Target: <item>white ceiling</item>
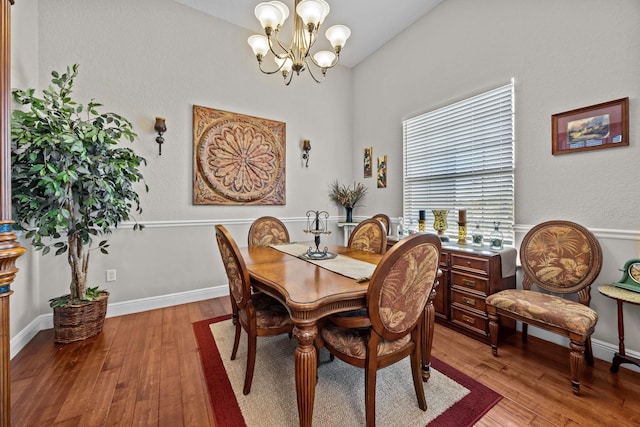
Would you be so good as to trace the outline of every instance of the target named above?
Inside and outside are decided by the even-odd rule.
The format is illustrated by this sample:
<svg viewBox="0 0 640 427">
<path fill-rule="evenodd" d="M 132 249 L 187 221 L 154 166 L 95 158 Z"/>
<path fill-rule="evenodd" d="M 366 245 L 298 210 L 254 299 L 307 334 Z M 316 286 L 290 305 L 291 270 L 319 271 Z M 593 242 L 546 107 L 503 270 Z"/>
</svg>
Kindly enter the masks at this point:
<svg viewBox="0 0 640 427">
<path fill-rule="evenodd" d="M 352 68 L 427 13 L 444 0 L 327 0 L 331 9 L 323 27 L 327 28 L 336 24 L 342 24 L 351 28 L 352 34 L 340 56 L 340 64 Z M 254 14 L 254 7 L 263 0 L 174 0 L 177 2 L 261 34 L 264 32 Z M 293 5 L 293 0 L 281 0 L 290 8 L 290 15 L 287 21 L 292 21 Z M 286 25 L 281 32 L 283 41 L 288 43 L 288 38 L 290 31 Z M 322 50 L 330 47 L 327 41 L 325 46 L 321 46 Z"/>
</svg>

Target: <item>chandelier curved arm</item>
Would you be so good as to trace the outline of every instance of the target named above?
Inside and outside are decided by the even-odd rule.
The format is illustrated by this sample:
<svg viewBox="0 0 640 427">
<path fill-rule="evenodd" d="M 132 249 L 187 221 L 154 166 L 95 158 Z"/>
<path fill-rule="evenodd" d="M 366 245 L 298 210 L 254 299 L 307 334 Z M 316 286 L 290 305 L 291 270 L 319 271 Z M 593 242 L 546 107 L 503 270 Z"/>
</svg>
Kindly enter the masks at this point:
<svg viewBox="0 0 640 427">
<path fill-rule="evenodd" d="M 281 57 L 283 54 L 288 55 L 289 53 L 289 49 L 280 41 L 278 36 L 279 32 L 279 28 L 274 31 L 275 35 L 273 37 L 269 35 L 267 35 L 267 39 L 269 43 L 269 49 L 274 56 L 276 56 Z M 274 38 L 277 45 L 281 50 L 282 48 L 282 52 L 279 53 L 274 50 L 274 44 L 273 42 Z"/>
<path fill-rule="evenodd" d="M 270 75 L 281 71 L 284 65 L 284 62 L 276 69 L 272 71 L 267 70 L 263 69 L 263 62 L 260 58 L 258 61 L 259 65 L 259 68 L 262 73 Z"/>
<path fill-rule="evenodd" d="M 285 84 L 287 87 L 291 83 L 293 76 L 294 73 L 293 72 L 289 72 L 288 75 L 288 81 L 287 79 L 287 75 L 285 75 L 283 76 L 285 80 Z"/>
<path fill-rule="evenodd" d="M 326 74 L 326 70 L 320 67 L 323 75 L 322 81 L 317 79 L 313 73 L 312 68 L 308 62 L 306 57 L 304 61 L 305 62 L 306 68 L 313 79 L 316 83 L 320 83 L 325 80 Z M 317 66 L 318 65 L 314 62 L 312 56 L 311 58 L 313 63 Z"/>
</svg>

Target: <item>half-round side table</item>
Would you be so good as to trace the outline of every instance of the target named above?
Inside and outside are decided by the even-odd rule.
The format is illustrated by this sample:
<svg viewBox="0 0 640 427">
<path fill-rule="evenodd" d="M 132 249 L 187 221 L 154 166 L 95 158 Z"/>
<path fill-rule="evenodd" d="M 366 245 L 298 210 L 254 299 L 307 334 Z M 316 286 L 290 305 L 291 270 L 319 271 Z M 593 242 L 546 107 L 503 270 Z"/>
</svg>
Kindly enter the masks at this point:
<svg viewBox="0 0 640 427">
<path fill-rule="evenodd" d="M 617 304 L 619 347 L 619 352 L 615 353 L 610 370 L 615 373 L 617 373 L 621 364 L 624 363 L 630 363 L 640 367 L 640 359 L 632 356 L 626 355 L 625 351 L 624 336 L 623 303 L 629 303 L 637 305 L 640 305 L 640 293 L 609 285 L 599 286 L 598 291 L 603 295 L 616 300 Z"/>
</svg>

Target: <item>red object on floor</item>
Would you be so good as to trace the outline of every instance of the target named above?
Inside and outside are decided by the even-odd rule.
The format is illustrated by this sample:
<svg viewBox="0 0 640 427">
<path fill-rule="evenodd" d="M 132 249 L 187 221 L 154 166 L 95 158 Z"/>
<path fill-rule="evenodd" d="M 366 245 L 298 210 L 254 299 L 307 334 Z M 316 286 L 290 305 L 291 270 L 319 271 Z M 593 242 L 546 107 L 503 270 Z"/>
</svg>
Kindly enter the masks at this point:
<svg viewBox="0 0 640 427">
<path fill-rule="evenodd" d="M 210 400 L 213 409 L 216 425 L 227 427 L 246 426 L 244 420 L 225 370 L 216 344 L 210 329 L 209 324 L 222 321 L 232 318 L 230 314 L 193 323 L 194 332 L 200 353 L 204 373 L 207 383 Z M 429 427 L 453 427 L 472 426 L 501 399 L 501 395 L 447 364 L 433 357 L 431 359 L 432 368 L 443 374 L 468 389 L 470 393 L 454 404 L 442 414 L 429 423 Z"/>
</svg>

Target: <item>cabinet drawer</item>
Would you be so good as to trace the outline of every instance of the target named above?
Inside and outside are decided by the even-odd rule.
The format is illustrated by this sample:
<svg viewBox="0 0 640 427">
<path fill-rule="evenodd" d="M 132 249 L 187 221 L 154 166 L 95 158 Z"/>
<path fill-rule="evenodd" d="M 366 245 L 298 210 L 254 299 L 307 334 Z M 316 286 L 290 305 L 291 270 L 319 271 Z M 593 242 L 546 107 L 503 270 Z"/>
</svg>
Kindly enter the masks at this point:
<svg viewBox="0 0 640 427">
<path fill-rule="evenodd" d="M 456 324 L 465 328 L 473 331 L 476 333 L 484 335 L 488 335 L 488 319 L 484 316 L 474 313 L 465 310 L 454 306 L 452 306 L 452 321 Z"/>
<path fill-rule="evenodd" d="M 451 269 L 459 269 L 471 272 L 475 274 L 488 275 L 489 273 L 489 265 L 490 259 L 471 256 L 462 254 L 452 253 L 451 256 Z"/>
<path fill-rule="evenodd" d="M 486 296 L 489 288 L 487 278 L 458 273 L 458 272 L 451 271 L 451 287 L 455 286 L 464 289 L 478 293 Z"/>
<path fill-rule="evenodd" d="M 486 313 L 486 305 L 485 298 L 481 296 L 474 294 L 466 293 L 452 287 L 452 304 L 464 307 L 464 308 L 478 311 L 482 313 Z"/>
</svg>

